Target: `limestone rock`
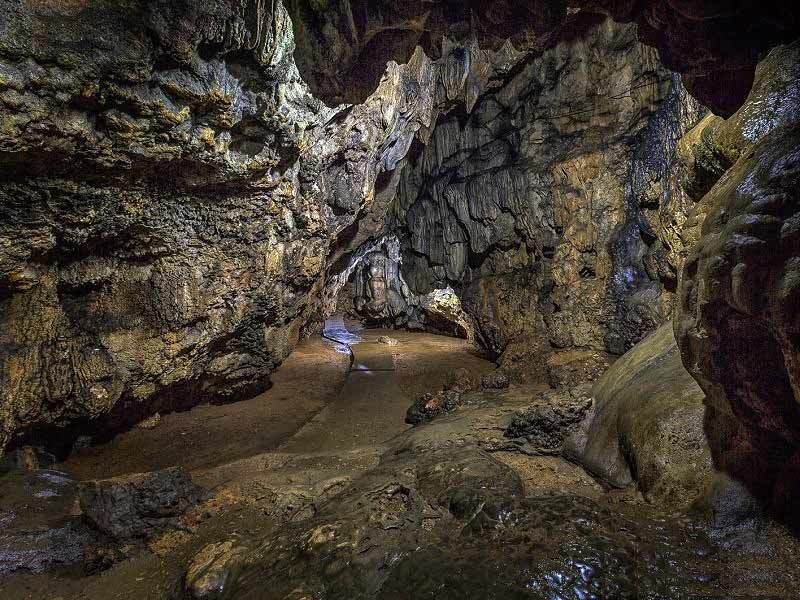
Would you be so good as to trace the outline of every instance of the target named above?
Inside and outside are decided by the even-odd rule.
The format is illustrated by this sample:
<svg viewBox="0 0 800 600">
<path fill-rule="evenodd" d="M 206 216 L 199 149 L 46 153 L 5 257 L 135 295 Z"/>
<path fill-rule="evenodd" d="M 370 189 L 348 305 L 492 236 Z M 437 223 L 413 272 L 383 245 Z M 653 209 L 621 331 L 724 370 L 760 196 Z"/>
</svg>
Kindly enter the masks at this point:
<svg viewBox="0 0 800 600">
<path fill-rule="evenodd" d="M 798 241 L 800 166 L 800 47 L 797 43 L 776 50 L 760 65 L 756 83 L 745 105 L 727 122 L 704 134 L 706 153 L 724 157 L 723 174 L 702 200 L 707 212 L 697 241 L 684 267 L 674 328 L 685 364 L 707 394 L 710 412 L 706 428 L 718 468 L 746 485 L 753 495 L 797 526 L 797 478 L 800 441 L 800 326 L 798 322 L 800 299 L 800 247 Z M 702 158 L 701 167 L 710 161 Z"/>
<path fill-rule="evenodd" d="M 245 549 L 232 541 L 209 544 L 196 554 L 188 568 L 185 579 L 185 586 L 191 597 L 197 600 L 220 600 L 226 597 L 226 585 L 238 575 L 237 563 L 245 554 Z"/>
<path fill-rule="evenodd" d="M 159 413 L 155 413 L 155 414 L 151 416 L 137 424 L 137 427 L 144 429 L 154 429 L 160 424 L 161 420 L 161 416 Z"/>
<path fill-rule="evenodd" d="M 667 318 L 682 258 L 666 256 L 664 243 L 679 249 L 665 223 L 681 219 L 692 203 L 672 196 L 679 183 L 672 176 L 672 154 L 678 140 L 705 112 L 688 95 L 678 80 L 660 67 L 655 52 L 637 42 L 634 28 L 605 21 L 587 25 L 580 38 L 560 43 L 529 62 L 483 96 L 471 112 L 455 111 L 439 119 L 426 146 L 406 160 L 389 226 L 398 234 L 402 248 L 402 275 L 414 295 L 450 287 L 460 296 L 463 309 L 474 323 L 477 340 L 495 356 L 507 352 L 532 359 L 500 359 L 501 364 L 517 363 L 506 372 L 519 382 L 548 377 L 543 364 L 552 349 L 623 353 Z"/>
<path fill-rule="evenodd" d="M 462 367 L 454 370 L 448 373 L 444 386 L 445 390 L 453 391 L 459 393 L 465 393 L 476 389 L 479 387 L 479 383 L 471 372 L 467 369 Z"/>
<path fill-rule="evenodd" d="M 531 2 L 469 0 L 462 2 L 412 0 L 401 5 L 386 2 L 376 5 L 368 0 L 345 0 L 321 3 L 308 0 L 293 0 L 288 4 L 298 35 L 298 60 L 301 71 L 317 95 L 332 103 L 362 101 L 377 87 L 385 61 L 406 62 L 417 44 L 422 44 L 430 55 L 438 55 L 448 40 L 474 36 L 483 47 L 498 47 L 509 41 L 517 48 L 526 51 L 540 52 L 580 30 L 581 23 L 601 13 L 611 15 L 617 22 L 636 22 L 640 40 L 658 48 L 668 67 L 683 74 L 694 96 L 723 116 L 731 115 L 745 99 L 757 63 L 769 47 L 795 38 L 800 28 L 800 13 L 794 5 L 765 3 L 754 0 L 733 3 L 722 0 L 707 2 L 663 2 L 656 0 L 637 2 L 614 0 L 583 0 L 567 4 L 561 0 L 539 0 Z M 335 74 L 329 70 L 332 64 L 338 65 Z"/>
<path fill-rule="evenodd" d="M 456 391 L 444 390 L 436 393 L 426 393 L 419 397 L 409 408 L 406 415 L 405 422 L 413 425 L 417 425 L 430 420 L 441 414 L 450 412 L 459 406 L 462 401 L 462 394 Z"/>
<path fill-rule="evenodd" d="M 713 473 L 711 455 L 704 431 L 705 409 L 703 402 L 705 395 L 683 366 L 669 322 L 620 358 L 595 384 L 591 392 L 595 404 L 581 427 L 565 443 L 565 454 L 613 486 L 623 487 L 635 482 L 646 498 L 669 505 L 686 506 L 703 494 Z"/>
<path fill-rule="evenodd" d="M 378 340 L 377 341 L 382 344 L 390 346 L 397 346 L 399 343 L 397 339 L 387 336 L 379 336 Z"/>
<path fill-rule="evenodd" d="M 179 466 L 159 471 L 128 475 L 102 480 L 89 481 L 81 483 L 79 491 L 80 506 L 86 519 L 100 530 L 120 540 L 130 540 L 150 537 L 175 525 L 175 520 L 202 499 L 203 489 L 193 483 L 188 473 Z"/>
<path fill-rule="evenodd" d="M 507 375 L 502 371 L 498 369 L 482 377 L 481 386 L 485 389 L 504 389 L 509 387 L 510 383 Z"/>
</svg>

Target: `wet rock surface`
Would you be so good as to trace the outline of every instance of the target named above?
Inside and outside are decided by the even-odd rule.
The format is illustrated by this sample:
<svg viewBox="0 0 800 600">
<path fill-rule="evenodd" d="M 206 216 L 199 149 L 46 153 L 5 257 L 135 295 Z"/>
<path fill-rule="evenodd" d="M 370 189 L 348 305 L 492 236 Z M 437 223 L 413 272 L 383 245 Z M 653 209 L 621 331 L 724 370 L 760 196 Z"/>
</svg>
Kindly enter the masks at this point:
<svg viewBox="0 0 800 600">
<path fill-rule="evenodd" d="M 39 572 L 52 568 L 69 567 L 82 562 L 87 548 L 93 540 L 91 533 L 75 514 L 74 507 L 77 483 L 65 473 L 49 469 L 32 469 L 20 470 L 15 468 L 0 472 L 0 576 L 22 571 Z"/>
<path fill-rule="evenodd" d="M 176 518 L 198 503 L 203 495 L 203 489 L 195 484 L 188 473 L 179 466 L 160 471 L 134 474 L 108 479 L 82 482 L 79 489 L 80 506 L 86 519 L 104 533 L 123 541 L 152 537 L 176 525 Z"/>
<path fill-rule="evenodd" d="M 616 362 L 590 390 L 594 405 L 586 420 L 567 442 L 565 453 L 612 486 L 624 487 L 634 482 L 647 499 L 667 505 L 687 505 L 705 493 L 713 472 L 710 452 L 704 429 L 706 420 L 705 395 L 683 366 L 670 324 L 666 324 Z"/>
<path fill-rule="evenodd" d="M 524 438 L 527 443 L 540 451 L 560 451 L 564 439 L 576 429 L 592 406 L 591 385 L 585 384 L 574 388 L 540 393 L 533 400 L 530 407 L 517 414 L 503 434 L 509 438 Z"/>
<path fill-rule="evenodd" d="M 496 356 L 509 376 L 520 382 L 539 380 L 551 355 L 575 353 L 574 376 L 569 374 L 564 356 L 553 358 L 554 383 L 573 385 L 597 376 L 605 367 L 604 353 L 622 354 L 669 316 L 683 245 L 672 233 L 672 220 L 681 220 L 691 206 L 672 175 L 671 154 L 679 138 L 702 117 L 704 110 L 691 99 L 678 79 L 662 69 L 654 51 L 638 43 L 634 28 L 605 21 L 591 24 L 579 39 L 564 42 L 528 61 L 497 87 L 481 96 L 471 112 L 456 110 L 439 118 L 427 145 L 410 155 L 403 170 L 390 226 L 398 233 L 402 247 L 402 276 L 414 294 L 449 286 L 459 294 L 465 312 L 474 320 L 477 339 Z"/>
<path fill-rule="evenodd" d="M 688 528 L 686 524 L 612 508 L 587 498 L 565 496 L 525 498 L 518 475 L 474 446 L 444 449 L 421 438 L 399 444 L 382 458 L 380 466 L 355 480 L 352 486 L 323 505 L 315 517 L 289 526 L 266 537 L 239 541 L 240 558 L 228 568 L 227 597 L 275 598 L 317 596 L 328 598 L 411 598 L 436 592 L 437 597 L 458 598 L 477 593 L 479 598 L 538 597 L 633 597 L 674 598 L 719 591 L 720 564 L 709 557 L 712 544 L 701 530 Z"/>
<path fill-rule="evenodd" d="M 428 392 L 419 397 L 409 408 L 406 414 L 405 421 L 410 424 L 416 425 L 432 419 L 436 416 L 450 412 L 459 406 L 462 402 L 462 393 L 452 390 L 443 390 L 435 393 Z"/>
</svg>

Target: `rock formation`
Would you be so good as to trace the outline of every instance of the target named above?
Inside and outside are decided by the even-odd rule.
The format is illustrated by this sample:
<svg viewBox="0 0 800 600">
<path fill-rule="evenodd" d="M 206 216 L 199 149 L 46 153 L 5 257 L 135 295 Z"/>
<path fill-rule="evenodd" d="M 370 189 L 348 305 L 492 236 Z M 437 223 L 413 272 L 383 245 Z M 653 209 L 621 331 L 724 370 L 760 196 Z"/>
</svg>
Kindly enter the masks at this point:
<svg viewBox="0 0 800 600">
<path fill-rule="evenodd" d="M 385 60 L 406 62 L 418 44 L 430 55 L 436 57 L 448 40 L 462 40 L 473 36 L 484 48 L 498 48 L 510 41 L 517 49 L 538 53 L 573 34 L 571 17 L 577 12 L 607 14 L 618 22 L 636 22 L 641 41 L 658 49 L 660 58 L 667 68 L 684 75 L 685 82 L 696 98 L 722 116 L 730 116 L 747 97 L 757 63 L 770 48 L 779 43 L 793 40 L 800 28 L 800 10 L 793 4 L 780 1 L 767 2 L 750 0 L 732 3 L 725 0 L 694 2 L 686 0 L 633 2 L 629 0 L 467 0 L 411 0 L 400 5 L 382 0 L 334 0 L 327 2 L 291 0 L 288 5 L 298 32 L 298 65 L 316 95 L 331 103 L 362 101 L 377 87 Z"/>
<path fill-rule="evenodd" d="M 775 49 L 759 67 L 754 86 L 744 106 L 726 122 L 716 118 L 704 127 L 694 151 L 689 178 L 705 195 L 697 205 L 705 220 L 694 231 L 697 240 L 684 266 L 675 330 L 685 365 L 707 394 L 706 430 L 716 467 L 746 484 L 752 493 L 800 527 L 796 508 L 800 493 L 797 482 L 800 471 L 800 337 L 800 250 L 798 232 L 800 194 L 800 44 Z"/>
<path fill-rule="evenodd" d="M 595 404 L 582 427 L 567 443 L 566 454 L 611 485 L 624 488 L 634 482 L 647 499 L 663 505 L 688 505 L 705 493 L 712 477 L 712 463 L 704 432 L 704 394 L 682 365 L 671 323 L 667 323 L 617 361 L 597 382 L 591 392 Z"/>
<path fill-rule="evenodd" d="M 692 206 L 676 183 L 669 162 L 678 139 L 701 118 L 703 111 L 686 93 L 679 82 L 660 66 L 655 52 L 637 42 L 634 28 L 605 21 L 589 25 L 580 39 L 562 43 L 520 67 L 499 89 L 483 95 L 470 113 L 457 110 L 439 119 L 428 144 L 409 159 L 404 169 L 392 216 L 403 247 L 403 276 L 414 293 L 421 294 L 438 287 L 451 286 L 461 296 L 463 307 L 476 322 L 478 339 L 495 354 L 521 349 L 541 354 L 551 349 L 579 351 L 572 360 L 595 360 L 596 353 L 623 353 L 668 318 L 684 248 L 673 231 Z"/>
<path fill-rule="evenodd" d="M 514 64 L 503 52 L 470 69 L 466 54 L 456 48 L 436 63 L 418 51 L 407 65 L 391 65 L 380 87 L 363 105 L 327 109 L 309 94 L 293 63 L 292 25 L 282 4 L 190 2 L 184 6 L 150 5 L 143 10 L 107 2 L 87 7 L 68 2 L 29 4 L 11 2 L 0 45 L 1 180 L 0 185 L 0 325 L 0 416 L 0 446 L 22 431 L 52 445 L 84 431 L 106 435 L 151 415 L 208 401 L 221 402 L 247 397 L 269 385 L 269 373 L 290 351 L 305 325 L 317 315 L 325 281 L 375 230 L 396 183 L 378 176 L 393 171 L 419 132 L 431 126 L 439 110 L 454 103 L 500 68 Z M 449 72 L 452 81 L 442 88 L 438 81 Z"/>
<path fill-rule="evenodd" d="M 753 494 L 788 518 L 800 494 L 800 341 L 798 274 L 798 45 L 775 48 L 800 34 L 800 8 L 785 2 L 566 0 L 411 0 L 402 4 L 368 0 L 204 1 L 138 3 L 4 0 L 0 42 L 0 448 L 26 438 L 66 449 L 78 434 L 108 436 L 147 417 L 205 402 L 229 402 L 260 392 L 301 335 L 320 325 L 345 287 L 359 316 L 378 322 L 475 337 L 501 364 L 500 381 L 546 381 L 563 389 L 597 377 L 616 356 L 669 356 L 669 374 L 681 373 L 682 391 L 690 389 L 664 330 L 636 346 L 675 314 L 674 332 L 683 362 L 706 396 L 705 430 L 715 468 L 745 483 Z M 607 441 L 639 450 L 638 428 L 659 411 L 655 405 L 641 408 L 643 422 L 620 424 Z M 635 469 L 619 460 L 614 469 L 656 491 L 663 477 L 638 460 Z M 633 367 L 660 376 L 651 363 Z"/>
</svg>

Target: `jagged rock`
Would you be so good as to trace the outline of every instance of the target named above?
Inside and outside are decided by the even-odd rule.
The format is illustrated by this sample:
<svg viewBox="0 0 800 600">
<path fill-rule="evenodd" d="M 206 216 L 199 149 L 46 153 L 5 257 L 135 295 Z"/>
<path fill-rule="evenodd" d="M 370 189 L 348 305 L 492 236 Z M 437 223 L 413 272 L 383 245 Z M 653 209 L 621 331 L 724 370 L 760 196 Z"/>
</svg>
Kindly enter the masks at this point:
<svg viewBox="0 0 800 600">
<path fill-rule="evenodd" d="M 682 365 L 672 329 L 672 323 L 667 323 L 620 358 L 595 384 L 591 392 L 595 404 L 582 425 L 565 443 L 564 453 L 613 486 L 624 487 L 635 482 L 646 498 L 668 505 L 686 506 L 703 494 L 713 474 L 711 456 L 704 431 L 705 415 L 704 394 Z"/>
<path fill-rule="evenodd" d="M 509 387 L 510 383 L 507 375 L 502 371 L 498 369 L 482 377 L 481 382 L 481 386 L 485 389 L 504 389 Z"/>
<path fill-rule="evenodd" d="M 155 413 L 155 414 L 137 424 L 137 427 L 144 429 L 154 429 L 160 424 L 161 420 L 161 416 L 159 413 Z"/>
<path fill-rule="evenodd" d="M 576 429 L 592 406 L 592 398 L 590 392 L 590 385 L 584 384 L 568 390 L 562 390 L 540 393 L 533 401 L 530 407 L 515 416 L 503 434 L 508 438 L 523 438 L 534 448 L 544 450 L 556 450 L 560 448 L 565 438 Z"/>
<path fill-rule="evenodd" d="M 291 350 L 303 328 L 324 305 L 325 282 L 352 253 L 381 230 L 398 178 L 393 175 L 418 136 L 424 140 L 440 112 L 481 91 L 491 77 L 508 71 L 522 55 L 477 51 L 470 57 L 455 45 L 436 62 L 418 51 L 406 65 L 391 64 L 380 87 L 363 105 L 326 109 L 308 91 L 294 66 L 292 26 L 282 4 L 189 1 L 183 4 L 155 3 L 141 9 L 110 3 L 78 9 L 67 4 L 22 4 L 4 21 L 0 52 L 0 168 L 0 363 L 0 447 L 21 432 L 45 432 L 47 441 L 66 447 L 75 435 L 114 432 L 157 412 L 164 413 L 206 401 L 227 402 L 251 396 L 269 386 L 269 374 Z M 441 77 L 450 72 L 446 94 L 441 95 Z"/>
<path fill-rule="evenodd" d="M 150 537 L 175 525 L 176 519 L 197 503 L 203 495 L 203 490 L 192 481 L 188 473 L 179 466 L 159 471 L 121 476 L 109 479 L 82 482 L 79 489 L 80 506 L 86 519 L 100 530 L 120 540 L 130 540 Z"/>
<path fill-rule="evenodd" d="M 566 351 L 554 353 L 547 358 L 546 365 L 548 376 L 548 381 L 553 388 L 559 388 L 563 387 L 572 388 L 580 384 L 593 381 L 599 378 L 610 366 L 609 356 L 604 353 L 591 351 Z"/>
<path fill-rule="evenodd" d="M 473 446 L 455 444 L 443 449 L 398 438 L 375 466 L 325 504 L 313 518 L 263 532 L 247 542 L 250 546 L 225 574 L 228 597 L 260 597 L 269 599 L 326 597 L 332 600 L 380 598 L 410 599 L 423 595 L 451 599 L 468 597 L 478 590 L 487 597 L 507 598 L 530 596 L 533 589 L 544 596 L 595 595 L 606 598 L 648 595 L 679 597 L 701 590 L 710 592 L 715 583 L 706 583 L 714 569 L 708 558 L 709 546 L 700 532 L 673 528 L 672 523 L 640 517 L 626 518 L 589 499 L 569 496 L 525 498 L 523 483 L 513 470 Z"/>
<path fill-rule="evenodd" d="M 494 354 L 510 353 L 500 362 L 516 382 L 547 378 L 544 362 L 552 348 L 621 354 L 665 320 L 669 312 L 682 248 L 666 225 L 690 209 L 692 203 L 678 196 L 677 178 L 672 175 L 672 151 L 682 136 L 705 112 L 687 94 L 678 80 L 660 67 L 654 51 L 637 43 L 635 28 L 606 22 L 588 24 L 579 38 L 562 43 L 529 61 L 497 88 L 485 94 L 471 112 L 454 111 L 439 120 L 427 145 L 406 161 L 392 217 L 402 245 L 402 276 L 415 295 L 450 286 L 461 298 L 462 307 L 475 325 L 477 339 Z M 663 238 L 676 250 L 669 260 L 657 243 Z M 511 355 L 532 357 L 515 361 Z"/>
<path fill-rule="evenodd" d="M 459 406 L 462 401 L 462 394 L 456 391 L 446 390 L 435 393 L 426 393 L 419 397 L 409 408 L 406 415 L 405 422 L 413 425 L 417 425 L 430 420 L 441 414 L 450 412 Z"/>
<path fill-rule="evenodd" d="M 800 328 L 798 321 L 800 298 L 800 246 L 798 242 L 800 167 L 800 48 L 797 43 L 774 51 L 759 67 L 756 83 L 745 105 L 729 121 L 712 123 L 704 130 L 694 165 L 694 178 L 711 188 L 700 203 L 706 214 L 694 247 L 684 266 L 675 321 L 675 332 L 686 367 L 706 393 L 709 406 L 706 428 L 716 467 L 744 483 L 754 496 L 800 528 L 796 507 L 800 494 L 797 488 L 800 439 Z"/>
</svg>

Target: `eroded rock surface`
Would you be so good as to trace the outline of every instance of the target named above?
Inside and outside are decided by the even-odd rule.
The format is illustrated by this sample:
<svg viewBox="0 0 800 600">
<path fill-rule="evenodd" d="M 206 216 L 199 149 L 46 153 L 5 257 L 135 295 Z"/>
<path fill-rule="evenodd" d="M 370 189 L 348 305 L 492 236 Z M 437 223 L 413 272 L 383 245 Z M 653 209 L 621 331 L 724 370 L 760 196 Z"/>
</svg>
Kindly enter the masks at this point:
<svg viewBox="0 0 800 600">
<path fill-rule="evenodd" d="M 477 92 L 494 73 L 512 67 L 519 54 L 476 52 L 473 62 L 455 46 L 437 62 L 417 51 L 407 65 L 391 64 L 379 88 L 363 105 L 327 109 L 309 94 L 294 65 L 291 21 L 280 3 L 192 2 L 177 5 L 153 4 L 145 8 L 102 2 L 87 6 L 66 2 L 39 4 L 9 2 L 0 45 L 0 167 L 0 275 L 1 445 L 21 431 L 51 443 L 85 432 L 109 434 L 147 417 L 207 401 L 224 402 L 248 397 L 269 385 L 269 374 L 291 350 L 304 326 L 320 314 L 325 280 L 378 230 L 397 182 L 390 177 L 418 134 L 424 136 L 439 112 Z"/>
<path fill-rule="evenodd" d="M 368 0 L 343 0 L 327 3 L 316 3 L 309 0 L 293 0 L 288 4 L 299 33 L 298 60 L 302 71 L 316 93 L 329 102 L 360 102 L 375 89 L 382 73 L 381 65 L 387 60 L 406 61 L 418 44 L 435 57 L 449 38 L 458 40 L 473 37 L 484 47 L 496 48 L 510 41 L 518 50 L 539 52 L 575 34 L 574 17 L 600 14 L 609 15 L 619 22 L 636 22 L 642 41 L 658 49 L 662 61 L 670 68 L 684 75 L 694 96 L 721 115 L 727 116 L 734 112 L 746 98 L 756 65 L 766 51 L 774 45 L 793 39 L 800 28 L 800 14 L 795 6 L 780 2 L 758 2 L 754 0 L 733 3 L 720 0 L 701 2 L 676 2 L 612 0 L 541 0 L 518 2 L 511 0 L 470 0 L 465 2 L 412 0 L 400 6 L 390 2 L 373 3 Z M 333 73 L 329 65 L 338 65 Z"/>
<path fill-rule="evenodd" d="M 587 379 L 605 363 L 601 353 L 622 354 L 668 317 L 684 249 L 672 230 L 692 207 L 673 175 L 671 156 L 679 138 L 702 116 L 703 110 L 686 93 L 679 80 L 662 68 L 654 51 L 636 42 L 635 28 L 606 21 L 590 23 L 579 39 L 564 42 L 525 63 L 497 89 L 483 95 L 470 113 L 457 110 L 439 119 L 428 144 L 410 157 L 402 173 L 392 223 L 402 242 L 404 279 L 415 294 L 450 286 L 460 295 L 465 311 L 475 320 L 478 340 L 493 353 L 510 353 L 499 361 L 517 380 L 525 380 L 525 367 L 543 376 L 548 352 L 566 350 L 566 356 L 554 361 L 563 366 L 570 358 L 598 363 L 584 372 Z"/>
<path fill-rule="evenodd" d="M 175 519 L 197 504 L 203 494 L 203 490 L 193 482 L 188 473 L 179 466 L 160 471 L 128 475 L 102 480 L 94 480 L 81 483 L 79 491 L 80 506 L 85 517 L 101 531 L 119 540 L 133 540 L 151 537 L 175 525 Z"/>
<path fill-rule="evenodd" d="M 754 89 L 744 106 L 729 121 L 712 123 L 703 133 L 694 173 L 700 173 L 710 189 L 701 202 L 707 212 L 695 246 L 684 267 L 675 331 L 686 366 L 707 394 L 709 406 L 706 428 L 716 466 L 742 482 L 763 501 L 798 526 L 796 506 L 800 495 L 797 476 L 800 459 L 800 320 L 800 247 L 798 243 L 800 164 L 800 108 L 798 44 L 775 50 L 760 66 Z"/>
<path fill-rule="evenodd" d="M 704 430 L 705 416 L 704 393 L 683 366 L 670 323 L 669 322 L 623 356 L 597 382 L 590 393 L 595 403 L 584 424 L 567 442 L 564 453 L 613 486 L 624 487 L 635 481 L 639 489 L 648 499 L 669 505 L 687 505 L 704 493 L 713 474 L 711 456 Z"/>
</svg>

